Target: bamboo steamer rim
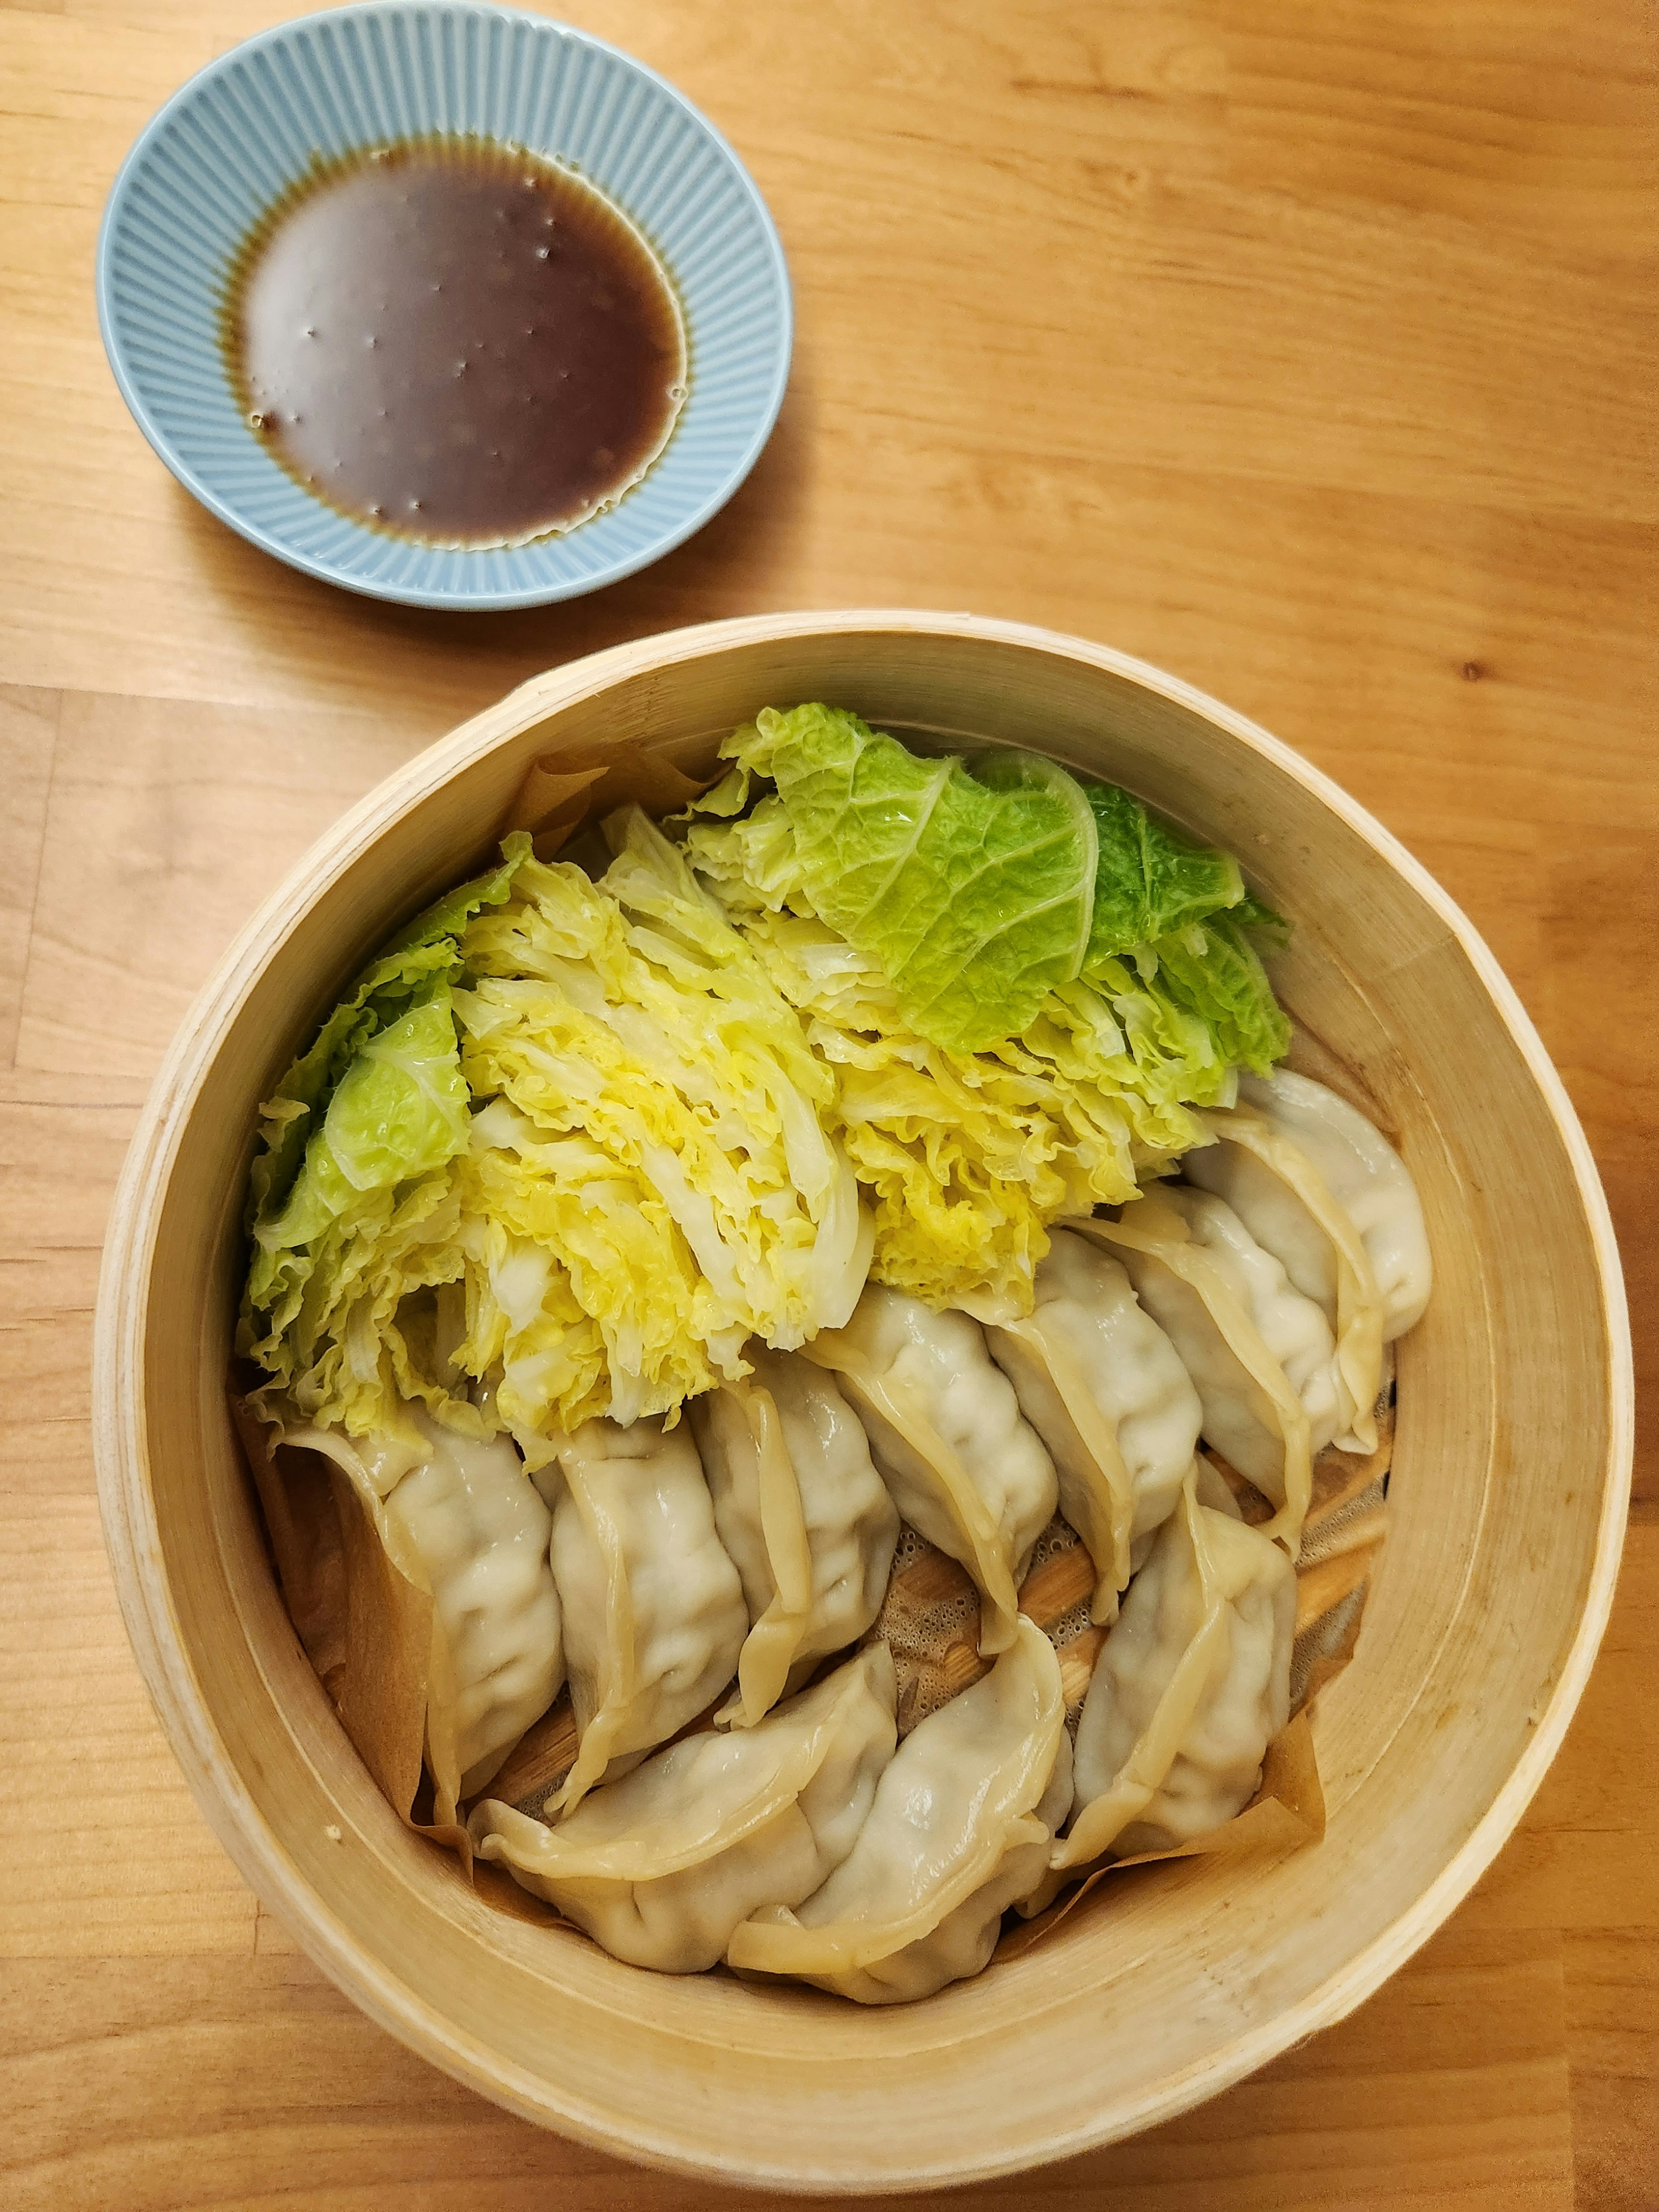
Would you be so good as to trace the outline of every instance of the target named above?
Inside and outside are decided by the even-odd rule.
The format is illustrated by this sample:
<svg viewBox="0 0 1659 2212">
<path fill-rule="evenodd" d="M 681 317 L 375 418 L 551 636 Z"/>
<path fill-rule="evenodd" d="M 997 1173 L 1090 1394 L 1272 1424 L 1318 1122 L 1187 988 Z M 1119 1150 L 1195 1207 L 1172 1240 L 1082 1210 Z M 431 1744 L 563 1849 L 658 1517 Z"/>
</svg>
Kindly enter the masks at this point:
<svg viewBox="0 0 1659 2212">
<path fill-rule="evenodd" d="M 1469 1892 L 1512 1832 L 1560 1747 L 1609 1620 L 1627 1513 L 1633 1451 L 1634 1388 L 1627 1304 L 1610 1217 L 1595 1161 L 1566 1091 L 1515 990 L 1474 926 L 1423 866 L 1342 787 L 1252 720 L 1155 665 L 1099 644 L 1035 626 L 939 611 L 852 610 L 761 615 L 696 625 L 611 647 L 536 678 L 428 748 L 343 813 L 242 927 L 199 992 L 162 1061 L 136 1130 L 111 1210 L 100 1278 L 92 1371 L 94 1445 L 100 1514 L 122 1614 L 149 1692 L 196 1801 L 245 1879 L 279 1914 L 314 1962 L 380 2025 L 459 2081 L 526 2118 L 602 2149 L 689 2175 L 787 2189 L 896 2190 L 992 2178 L 1030 2166 L 1030 2146 L 978 2146 L 971 2160 L 854 2180 L 745 2164 L 719 2167 L 682 2149 L 671 2127 L 623 2135 L 529 2070 L 510 2067 L 412 1993 L 304 1880 L 246 1788 L 216 1727 L 165 1576 L 151 1486 L 143 1358 L 149 1277 L 166 1190 L 192 1099 L 268 960 L 306 913 L 383 834 L 493 746 L 629 677 L 719 655 L 734 647 L 839 636 L 963 640 L 1023 647 L 1111 675 L 1200 716 L 1292 780 L 1370 845 L 1448 929 L 1497 1009 L 1560 1137 L 1589 1235 L 1601 1297 L 1608 1389 L 1608 1440 L 1592 1565 L 1576 1634 L 1519 1759 L 1489 1808 L 1412 1907 L 1302 1999 L 1162 2081 L 1125 2122 L 1076 2128 L 1034 2154 L 1056 2160 L 1170 2119 L 1354 2009 L 1427 1940 Z"/>
</svg>

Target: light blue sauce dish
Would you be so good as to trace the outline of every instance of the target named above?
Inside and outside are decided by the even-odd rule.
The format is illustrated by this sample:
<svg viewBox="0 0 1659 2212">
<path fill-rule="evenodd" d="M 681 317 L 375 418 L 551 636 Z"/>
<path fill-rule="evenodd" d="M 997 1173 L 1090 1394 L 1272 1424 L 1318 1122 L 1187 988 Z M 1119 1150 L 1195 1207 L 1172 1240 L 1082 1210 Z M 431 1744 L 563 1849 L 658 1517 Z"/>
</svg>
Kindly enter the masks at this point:
<svg viewBox="0 0 1659 2212">
<path fill-rule="evenodd" d="M 750 471 L 775 424 L 788 375 L 793 329 L 789 281 L 779 237 L 759 191 L 726 140 L 682 94 L 649 69 L 589 33 L 524 12 L 451 0 L 368 0 L 272 27 L 203 68 L 155 114 L 129 154 L 111 190 L 100 238 L 95 279 L 101 330 L 115 379 L 142 431 L 178 480 L 215 515 L 258 547 L 313 576 L 374 597 L 427 608 L 484 611 L 547 604 L 590 592 L 641 569 L 690 537 L 726 502 Z M 678 295 L 690 344 L 688 393 L 669 443 L 643 477 L 610 507 L 562 533 L 508 546 L 438 547 L 398 539 L 333 510 L 288 475 L 250 425 L 233 386 L 221 335 L 228 286 L 240 247 L 261 215 L 319 162 L 368 147 L 434 132 L 482 135 L 564 163 L 616 204 L 654 248 Z"/>
</svg>

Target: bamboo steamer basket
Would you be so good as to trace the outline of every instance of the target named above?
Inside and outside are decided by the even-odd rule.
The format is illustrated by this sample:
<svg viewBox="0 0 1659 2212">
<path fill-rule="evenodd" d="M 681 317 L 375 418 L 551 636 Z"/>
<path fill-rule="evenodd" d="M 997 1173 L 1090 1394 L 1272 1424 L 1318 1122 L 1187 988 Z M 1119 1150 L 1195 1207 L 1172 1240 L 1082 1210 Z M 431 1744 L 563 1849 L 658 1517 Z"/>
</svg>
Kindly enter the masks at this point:
<svg viewBox="0 0 1659 2212">
<path fill-rule="evenodd" d="M 100 1503 L 120 1600 L 143 1673 L 193 1791 L 240 1870 L 323 1969 L 376 2021 L 445 2070 L 527 2118 L 614 2152 L 684 2171 L 789 2190 L 886 2191 L 996 2175 L 1122 2137 L 1205 2099 L 1358 2004 L 1448 1917 L 1510 1833 L 1564 1737 L 1608 1615 L 1628 1496 L 1632 1381 L 1622 1286 L 1603 1197 L 1581 1129 L 1527 1016 L 1474 930 L 1420 866 L 1346 795 L 1250 722 L 1144 663 L 1058 635 L 962 616 L 858 612 L 765 617 L 685 630 L 617 648 L 537 678 L 410 763 L 339 821 L 241 933 L 209 983 L 164 1066 L 132 1148 L 109 1226 L 96 1340 L 95 1419 Z M 819 696 L 923 738 L 1014 742 L 1124 783 L 1194 830 L 1234 850 L 1297 930 L 1277 974 L 1304 1037 L 1350 1071 L 1401 1146 L 1422 1191 L 1437 1275 L 1427 1319 L 1399 1346 L 1399 1420 L 1386 1543 L 1354 1662 L 1315 1711 L 1330 1825 L 1322 1844 L 1273 1856 L 1180 1860 L 1117 1879 L 1040 1947 L 919 2005 L 866 2011 L 811 1990 L 649 1974 L 613 1960 L 572 1931 L 507 1917 L 470 1890 L 456 1863 L 401 1826 L 349 1745 L 284 1614 L 222 1399 L 240 1267 L 240 1213 L 257 1105 L 350 972 L 408 915 L 482 863 L 533 759 L 554 747 L 635 739 L 703 770 L 720 735 L 766 704 Z"/>
</svg>

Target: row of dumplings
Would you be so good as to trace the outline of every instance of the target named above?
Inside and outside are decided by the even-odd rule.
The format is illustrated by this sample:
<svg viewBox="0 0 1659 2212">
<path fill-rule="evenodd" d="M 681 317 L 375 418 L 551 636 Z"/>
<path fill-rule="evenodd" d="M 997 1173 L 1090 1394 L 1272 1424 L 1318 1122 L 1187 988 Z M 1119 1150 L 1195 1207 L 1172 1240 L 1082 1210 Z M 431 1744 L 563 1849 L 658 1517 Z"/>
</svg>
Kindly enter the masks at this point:
<svg viewBox="0 0 1659 2212">
<path fill-rule="evenodd" d="M 486 1798 L 468 1823 L 474 1845 L 622 1960 L 661 1971 L 690 1973 L 724 1961 L 743 1975 L 799 1978 L 866 2004 L 916 2000 L 985 1966 L 1009 1906 L 1036 1911 L 1071 1869 L 1204 1833 L 1232 1817 L 1255 1792 L 1267 1747 L 1287 1719 L 1295 1573 L 1284 1548 L 1239 1519 L 1231 1503 L 1209 1504 L 1194 1468 L 1104 1644 L 1072 1743 L 1058 1656 L 1046 1634 L 1023 1614 L 989 1672 L 897 1740 L 895 1662 L 877 1640 L 751 1726 L 685 1735 L 551 1822 Z"/>
<path fill-rule="evenodd" d="M 1160 1185 L 1123 1212 L 1055 1231 L 1029 1317 L 988 1326 L 872 1285 L 847 1326 L 789 1355 L 752 1347 L 753 1376 L 691 1404 L 690 1425 L 587 1423 L 532 1482 L 508 1440 L 477 1443 L 428 1425 L 431 1456 L 379 1494 L 374 1456 L 329 1433 L 290 1436 L 330 1452 L 367 1498 L 391 1557 L 433 1593 L 436 1624 L 426 1747 L 441 1819 L 480 1794 L 568 1674 L 576 1760 L 539 1819 L 487 1796 L 471 1813 L 472 1844 L 621 1959 L 673 1972 L 712 1966 L 805 1979 L 866 2003 L 919 1997 L 984 1966 L 1009 1905 L 1035 1910 L 1068 1870 L 1193 1838 L 1231 1819 L 1255 1794 L 1267 1746 L 1287 1717 L 1297 1549 L 1316 1451 L 1371 1449 L 1383 1343 L 1418 1318 L 1430 1285 L 1420 1211 L 1405 1167 L 1364 1118 L 1321 1086 L 1280 1073 L 1208 1121 L 1215 1142 L 1188 1157 L 1185 1184 Z M 818 1681 L 812 1678 L 871 1630 L 884 1595 L 902 1519 L 965 1568 L 980 1593 L 984 1676 L 898 1741 L 893 1658 L 874 1641 Z M 1096 1571 L 1093 1618 L 1109 1625 L 1072 1744 L 1054 1647 L 1018 1608 L 1018 1592 L 1037 1539 L 1057 1510 L 1083 1539 Z M 1253 1528 L 1196 1449 L 1200 1434 L 1270 1501 L 1273 1520 Z M 670 1742 L 721 1698 L 714 1726 Z"/>
</svg>

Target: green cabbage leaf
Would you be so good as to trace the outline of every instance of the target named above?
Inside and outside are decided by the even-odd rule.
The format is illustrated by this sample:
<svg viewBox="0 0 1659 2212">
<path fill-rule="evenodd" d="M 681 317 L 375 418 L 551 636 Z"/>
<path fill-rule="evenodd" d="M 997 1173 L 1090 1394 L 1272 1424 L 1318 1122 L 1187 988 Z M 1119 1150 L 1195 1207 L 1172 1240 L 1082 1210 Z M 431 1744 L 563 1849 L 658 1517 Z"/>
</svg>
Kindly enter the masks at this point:
<svg viewBox="0 0 1659 2212">
<path fill-rule="evenodd" d="M 1137 798 L 1115 787 L 1090 781 L 1082 786 L 1097 823 L 1098 852 L 1090 939 L 1081 972 L 1091 977 L 1105 962 L 1173 933 L 1220 909 L 1237 906 L 1246 896 L 1238 861 L 1224 852 L 1193 844 L 1150 811 Z"/>
<path fill-rule="evenodd" d="M 450 1007 L 450 985 L 460 969 L 459 938 L 472 914 L 505 900 L 532 845 L 521 833 L 507 839 L 500 866 L 447 894 L 413 921 L 360 975 L 262 1107 L 258 1148 L 250 1170 L 247 1229 L 254 1248 L 245 1304 L 243 1336 L 252 1342 L 259 1315 L 279 1334 L 294 1315 L 314 1255 L 311 1249 L 331 1221 L 360 1206 L 365 1196 L 443 1164 L 464 1141 L 466 1103 Z"/>
<path fill-rule="evenodd" d="M 1291 1024 L 1279 1005 L 1252 936 L 1253 931 L 1234 908 L 1158 939 L 1148 949 L 1156 960 L 1157 986 L 1170 1005 L 1183 1009 L 1206 1029 L 1217 1051 L 1226 1062 L 1265 1076 L 1290 1048 Z M 1257 930 L 1269 940 L 1276 918 L 1258 908 Z"/>
<path fill-rule="evenodd" d="M 1097 843 L 1092 811 L 1073 779 L 1034 756 L 997 755 L 970 769 L 957 758 L 921 758 L 848 712 L 810 703 L 782 714 L 769 708 L 722 748 L 744 773 L 771 778 L 779 804 L 737 839 L 753 887 L 769 903 L 804 895 L 812 911 L 856 947 L 878 959 L 913 1029 L 936 1042 L 968 1051 L 1022 1030 L 1051 987 L 1077 976 L 1089 943 Z M 743 786 L 718 785 L 714 814 L 743 804 Z"/>
</svg>

